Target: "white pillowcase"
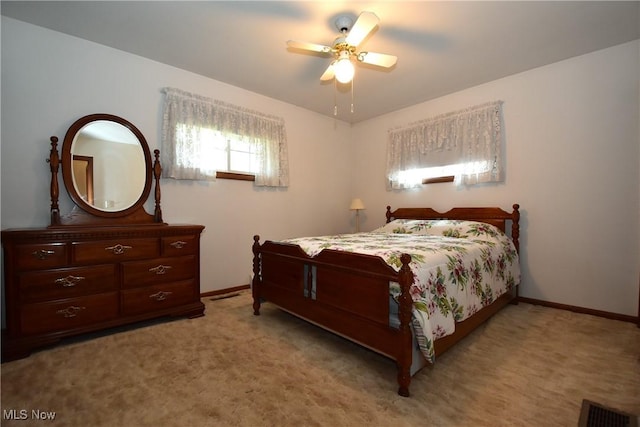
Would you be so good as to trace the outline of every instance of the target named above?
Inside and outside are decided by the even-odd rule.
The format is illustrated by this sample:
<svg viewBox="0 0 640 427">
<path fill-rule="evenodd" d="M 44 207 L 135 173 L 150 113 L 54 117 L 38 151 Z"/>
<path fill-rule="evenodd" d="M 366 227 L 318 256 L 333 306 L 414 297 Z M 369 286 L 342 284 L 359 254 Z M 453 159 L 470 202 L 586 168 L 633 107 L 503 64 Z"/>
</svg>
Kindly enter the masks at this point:
<svg viewBox="0 0 640 427">
<path fill-rule="evenodd" d="M 428 235 L 463 238 L 494 237 L 505 234 L 500 229 L 490 224 L 475 221 L 457 220 L 424 220 L 402 219 L 396 219 L 373 231 L 379 233 L 407 234 Z"/>
</svg>

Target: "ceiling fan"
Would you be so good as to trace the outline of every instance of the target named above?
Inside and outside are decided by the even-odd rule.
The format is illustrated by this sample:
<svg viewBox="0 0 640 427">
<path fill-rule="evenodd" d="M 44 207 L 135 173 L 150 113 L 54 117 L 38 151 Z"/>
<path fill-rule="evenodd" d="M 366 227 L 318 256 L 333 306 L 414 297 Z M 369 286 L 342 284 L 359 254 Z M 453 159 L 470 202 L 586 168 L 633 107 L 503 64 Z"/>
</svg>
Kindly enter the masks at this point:
<svg viewBox="0 0 640 427">
<path fill-rule="evenodd" d="M 397 57 L 392 55 L 363 51 L 358 51 L 358 46 L 379 23 L 379 18 L 372 12 L 365 11 L 360 14 L 355 23 L 349 16 L 339 16 L 334 23 L 341 35 L 336 38 L 331 46 L 288 40 L 287 45 L 291 48 L 316 52 L 333 56 L 334 59 L 320 78 L 321 81 L 328 81 L 334 78 L 341 83 L 348 83 L 352 80 L 355 70 L 353 64 L 358 62 L 386 68 L 393 67 L 397 61 Z"/>
</svg>

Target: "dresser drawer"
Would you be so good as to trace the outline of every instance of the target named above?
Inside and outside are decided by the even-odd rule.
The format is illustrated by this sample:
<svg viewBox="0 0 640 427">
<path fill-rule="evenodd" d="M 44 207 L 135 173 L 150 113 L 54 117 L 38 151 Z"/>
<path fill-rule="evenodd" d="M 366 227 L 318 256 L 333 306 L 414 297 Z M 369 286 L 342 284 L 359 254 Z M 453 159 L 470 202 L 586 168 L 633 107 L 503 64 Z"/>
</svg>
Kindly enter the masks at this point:
<svg viewBox="0 0 640 427">
<path fill-rule="evenodd" d="M 118 314 L 118 306 L 119 300 L 117 292 L 112 292 L 76 298 L 23 305 L 21 312 L 21 329 L 24 334 L 31 334 L 72 329 L 116 318 Z"/>
<path fill-rule="evenodd" d="M 177 256 L 195 254 L 199 247 L 199 240 L 198 236 L 190 235 L 184 236 L 166 237 L 162 238 L 162 256 Z"/>
<path fill-rule="evenodd" d="M 68 261 L 68 246 L 64 243 L 53 243 L 49 244 L 38 244 L 16 245 L 16 266 L 18 270 L 22 270 L 43 269 L 59 267 L 67 265 Z"/>
<path fill-rule="evenodd" d="M 192 255 L 188 256 L 171 258 L 161 258 L 150 260 L 127 262 L 122 264 L 123 278 L 123 287 L 136 287 L 149 285 L 159 283 L 165 283 L 194 278 L 197 270 L 196 257 Z"/>
<path fill-rule="evenodd" d="M 94 266 L 37 271 L 19 274 L 17 278 L 21 301 L 28 302 L 68 298 L 117 290 L 117 281 L 115 265 L 100 265 Z"/>
<path fill-rule="evenodd" d="M 72 262 L 79 264 L 116 262 L 136 259 L 156 257 L 160 255 L 159 250 L 159 239 L 155 238 L 144 238 L 140 239 L 105 240 L 101 241 L 81 242 L 72 242 Z"/>
<path fill-rule="evenodd" d="M 193 302 L 197 298 L 195 282 L 192 279 L 187 281 L 175 282 L 127 290 L 123 291 L 122 310 L 124 315 L 128 315 L 137 314 L 159 310 Z"/>
</svg>

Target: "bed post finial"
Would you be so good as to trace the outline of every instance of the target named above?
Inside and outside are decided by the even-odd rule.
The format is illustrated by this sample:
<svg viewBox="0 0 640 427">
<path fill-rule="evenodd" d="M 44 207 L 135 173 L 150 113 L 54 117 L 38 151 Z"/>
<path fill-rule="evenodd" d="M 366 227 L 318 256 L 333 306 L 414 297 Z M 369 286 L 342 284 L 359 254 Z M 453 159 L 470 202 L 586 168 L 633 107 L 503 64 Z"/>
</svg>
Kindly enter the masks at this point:
<svg viewBox="0 0 640 427">
<path fill-rule="evenodd" d="M 386 208 L 386 221 L 388 224 L 391 220 L 391 208 L 392 207 L 388 206 Z"/>
<path fill-rule="evenodd" d="M 259 235 L 254 235 L 253 240 L 252 251 L 254 255 L 253 260 L 253 270 L 252 291 L 253 303 L 254 315 L 260 315 L 260 290 L 259 288 L 261 279 L 260 277 L 261 265 Z"/>
<path fill-rule="evenodd" d="M 400 259 L 402 263 L 399 273 L 399 282 L 401 290 L 399 297 L 399 313 L 401 342 L 400 351 L 397 361 L 397 380 L 399 385 L 398 394 L 404 397 L 409 397 L 409 387 L 411 380 L 410 370 L 412 362 L 412 334 L 410 325 L 412 314 L 413 301 L 410 293 L 410 289 L 414 281 L 414 275 L 409 265 L 411 261 L 411 255 L 404 253 Z"/>
</svg>

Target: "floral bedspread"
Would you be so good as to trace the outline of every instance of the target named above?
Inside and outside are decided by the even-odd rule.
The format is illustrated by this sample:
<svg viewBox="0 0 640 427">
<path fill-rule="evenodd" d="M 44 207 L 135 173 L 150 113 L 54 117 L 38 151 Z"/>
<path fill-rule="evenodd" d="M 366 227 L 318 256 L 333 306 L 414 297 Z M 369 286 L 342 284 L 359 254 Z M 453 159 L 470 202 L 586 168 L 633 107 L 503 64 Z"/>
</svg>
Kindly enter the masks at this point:
<svg viewBox="0 0 640 427">
<path fill-rule="evenodd" d="M 371 232 L 366 233 L 287 239 L 286 242 L 299 245 L 309 256 L 315 256 L 324 249 L 338 250 L 379 256 L 397 272 L 401 266 L 400 257 L 404 252 L 411 256 L 410 266 L 415 277 L 410 292 L 414 303 L 412 321 L 417 340 L 421 350 L 427 360 L 434 362 L 433 340 L 454 333 L 455 323 L 464 320 L 491 303 L 501 295 L 513 289 L 520 282 L 520 269 L 518 255 L 511 239 L 496 227 L 481 222 L 441 220 L 395 220 Z M 396 300 L 400 292 L 399 283 L 390 283 L 390 293 Z"/>
</svg>

